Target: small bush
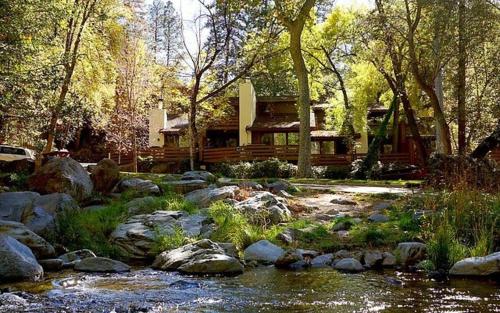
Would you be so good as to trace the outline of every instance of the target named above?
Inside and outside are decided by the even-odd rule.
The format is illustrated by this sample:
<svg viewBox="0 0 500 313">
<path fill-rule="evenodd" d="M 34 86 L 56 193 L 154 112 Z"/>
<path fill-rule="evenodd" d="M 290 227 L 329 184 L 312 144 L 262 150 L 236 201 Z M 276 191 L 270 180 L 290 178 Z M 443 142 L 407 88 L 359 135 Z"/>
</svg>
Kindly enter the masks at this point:
<svg viewBox="0 0 500 313">
<path fill-rule="evenodd" d="M 446 272 L 452 267 L 454 263 L 462 259 L 467 256 L 467 248 L 456 239 L 455 231 L 451 225 L 445 221 L 438 226 L 434 235 L 431 240 L 427 243 L 427 247 L 429 259 L 433 264 L 435 269 L 439 270 L 443 270 Z"/>
<path fill-rule="evenodd" d="M 156 254 L 166 251 L 178 248 L 188 243 L 189 239 L 184 233 L 182 227 L 175 227 L 172 234 L 163 233 L 160 229 L 155 229 L 155 243 L 152 249 L 152 251 Z"/>
<path fill-rule="evenodd" d="M 235 164 L 220 164 L 212 166 L 211 170 L 216 173 L 223 176 L 243 179 L 258 178 L 289 178 L 295 176 L 297 172 L 297 166 L 275 158 L 272 158 L 264 161 L 246 162 L 242 162 Z"/>
</svg>

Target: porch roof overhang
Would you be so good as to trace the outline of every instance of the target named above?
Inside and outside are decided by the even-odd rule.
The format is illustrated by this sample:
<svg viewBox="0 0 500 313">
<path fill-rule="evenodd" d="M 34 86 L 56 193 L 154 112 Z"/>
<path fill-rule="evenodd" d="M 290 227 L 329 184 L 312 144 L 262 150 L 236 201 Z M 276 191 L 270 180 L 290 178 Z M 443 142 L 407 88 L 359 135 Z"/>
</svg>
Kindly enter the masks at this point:
<svg viewBox="0 0 500 313">
<path fill-rule="evenodd" d="M 297 115 L 287 114 L 281 114 L 283 115 L 265 116 L 257 116 L 255 120 L 252 125 L 246 128 L 247 130 L 252 131 L 279 132 L 298 132 L 300 127 L 300 123 L 299 119 Z M 313 112 L 311 112 L 310 119 L 310 124 L 311 130 L 316 130 L 315 116 Z"/>
<path fill-rule="evenodd" d="M 181 115 L 175 117 L 171 119 L 167 119 L 166 127 L 159 130 L 159 133 L 161 133 L 169 135 L 178 135 L 184 130 L 188 128 L 189 124 L 188 120 L 186 115 Z"/>
<path fill-rule="evenodd" d="M 311 131 L 311 140 L 314 141 L 333 141 L 339 139 L 343 139 L 348 137 L 348 135 L 339 134 L 338 132 L 329 130 L 315 130 Z M 355 133 L 354 135 L 354 139 L 357 139 L 361 137 L 361 133 Z"/>
</svg>

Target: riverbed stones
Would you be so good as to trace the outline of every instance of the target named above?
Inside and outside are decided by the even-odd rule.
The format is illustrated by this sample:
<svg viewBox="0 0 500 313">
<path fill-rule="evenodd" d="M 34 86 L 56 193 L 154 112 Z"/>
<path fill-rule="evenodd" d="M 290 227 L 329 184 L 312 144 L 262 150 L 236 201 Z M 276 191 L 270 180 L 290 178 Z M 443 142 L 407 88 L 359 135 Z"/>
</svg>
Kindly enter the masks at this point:
<svg viewBox="0 0 500 313">
<path fill-rule="evenodd" d="M 344 258 L 334 263 L 333 267 L 338 270 L 350 272 L 358 272 L 363 271 L 363 267 L 361 263 L 356 259 L 352 258 Z"/>
<path fill-rule="evenodd" d="M 95 191 L 107 194 L 111 192 L 120 179 L 120 170 L 118 164 L 114 161 L 110 159 L 103 159 L 98 162 L 91 172 L 91 179 L 93 183 Z"/>
<path fill-rule="evenodd" d="M 138 178 L 132 178 L 126 179 L 121 181 L 118 185 L 118 191 L 122 192 L 131 191 L 138 194 L 145 195 L 159 195 L 161 192 L 159 187 L 155 184 L 149 180 L 146 180 Z"/>
<path fill-rule="evenodd" d="M 397 262 L 396 258 L 392 253 L 388 252 L 384 252 L 382 255 L 383 257 L 382 266 L 385 267 L 391 267 L 395 266 Z"/>
<path fill-rule="evenodd" d="M 314 267 L 328 267 L 332 265 L 333 261 L 333 254 L 331 253 L 327 253 L 329 254 L 325 254 L 317 256 L 311 260 L 311 266 Z"/>
<path fill-rule="evenodd" d="M 235 275 L 243 272 L 243 265 L 233 256 L 226 254 L 225 250 L 218 244 L 208 239 L 204 239 L 197 242 L 183 246 L 174 250 L 166 251 L 157 256 L 152 266 L 157 269 L 170 271 L 177 270 L 184 273 L 197 274 L 216 274 Z"/>
<path fill-rule="evenodd" d="M 204 189 L 208 187 L 208 183 L 204 180 L 175 180 L 173 181 L 167 181 L 166 180 L 165 185 L 172 189 L 172 191 L 173 191 L 180 194 L 185 194 L 191 192 L 195 190 Z"/>
<path fill-rule="evenodd" d="M 183 211 L 157 211 L 153 213 L 137 215 L 131 217 L 124 223 L 118 225 L 111 235 L 112 241 L 116 244 L 130 257 L 136 259 L 143 259 L 153 257 L 152 251 L 157 235 L 171 235 L 180 229 L 186 237 L 196 237 L 202 235 L 203 227 L 212 222 L 206 215 L 201 213 L 190 215 Z"/>
<path fill-rule="evenodd" d="M 117 273 L 126 272 L 130 271 L 130 266 L 122 262 L 102 257 L 93 257 L 89 258 L 85 258 L 75 264 L 74 268 L 76 271 L 89 272 Z"/>
<path fill-rule="evenodd" d="M 295 250 L 290 250 L 292 251 L 287 251 L 279 257 L 278 258 L 275 262 L 275 267 L 280 268 L 289 268 L 293 264 L 303 260 L 303 256 L 302 255 L 299 251 Z"/>
<path fill-rule="evenodd" d="M 8 235 L 14 238 L 31 249 L 33 253 L 38 259 L 45 258 L 49 258 L 55 256 L 55 251 L 53 246 L 44 239 L 38 235 L 27 228 L 24 224 L 10 221 L 6 221 L 0 220 L 0 234 Z"/>
<path fill-rule="evenodd" d="M 364 266 L 368 268 L 377 268 L 382 266 L 383 258 L 384 260 L 382 253 L 378 251 L 365 251 L 362 258 Z"/>
<path fill-rule="evenodd" d="M 407 267 L 414 265 L 421 261 L 425 259 L 426 255 L 426 245 L 422 243 L 418 242 L 402 242 L 404 243 L 399 243 L 395 251 L 395 255 L 396 255 L 400 265 Z"/>
<path fill-rule="evenodd" d="M 217 180 L 215 175 L 207 171 L 187 171 L 182 175 L 181 180 L 199 180 L 207 182 L 214 182 Z"/>
<path fill-rule="evenodd" d="M 459 276 L 487 276 L 491 275 L 500 274 L 500 252 L 498 252 L 482 257 L 472 257 L 464 259 L 459 261 L 453 265 L 449 272 L 450 275 Z"/>
<path fill-rule="evenodd" d="M 38 263 L 41 265 L 45 272 L 54 271 L 58 271 L 62 269 L 64 264 L 63 260 L 56 258 L 54 259 L 48 259 L 38 260 Z"/>
<path fill-rule="evenodd" d="M 0 281 L 5 282 L 5 281 L 24 280 L 39 281 L 43 276 L 43 269 L 37 262 L 35 256 L 29 248 L 10 236 L 0 234 Z"/>
<path fill-rule="evenodd" d="M 374 213 L 376 214 L 373 214 L 368 217 L 368 221 L 369 221 L 373 223 L 381 223 L 389 221 L 389 217 L 386 216 L 386 215 L 378 213 Z"/>
<path fill-rule="evenodd" d="M 232 198 L 234 198 L 239 189 L 237 186 L 224 186 L 219 188 L 206 188 L 193 191 L 185 195 L 185 200 L 186 200 L 196 205 L 201 208 L 209 207 L 211 203 L 221 200 Z"/>
<path fill-rule="evenodd" d="M 76 161 L 70 158 L 55 158 L 50 160 L 31 176 L 28 181 L 29 187 L 33 190 L 43 194 L 56 193 L 66 193 L 70 195 L 78 201 L 85 200 L 91 196 L 93 189 L 93 184 L 87 171 Z"/>
<path fill-rule="evenodd" d="M 263 223 L 262 217 L 264 219 L 272 224 L 277 224 L 289 221 L 291 219 L 292 215 L 286 204 L 286 200 L 269 192 L 252 192 L 249 198 L 236 204 L 235 207 L 244 213 L 251 220 L 256 223 Z"/>
<path fill-rule="evenodd" d="M 285 252 L 281 247 L 275 245 L 267 240 L 261 240 L 254 243 L 248 247 L 244 251 L 244 258 L 246 262 L 254 261 L 265 264 L 271 264 L 276 262 Z"/>
<path fill-rule="evenodd" d="M 77 261 L 79 261 L 83 259 L 96 257 L 96 254 L 92 251 L 88 249 L 82 249 L 80 250 L 72 251 L 64 254 L 58 257 L 58 259 L 60 259 L 65 263 L 71 263 Z"/>
</svg>

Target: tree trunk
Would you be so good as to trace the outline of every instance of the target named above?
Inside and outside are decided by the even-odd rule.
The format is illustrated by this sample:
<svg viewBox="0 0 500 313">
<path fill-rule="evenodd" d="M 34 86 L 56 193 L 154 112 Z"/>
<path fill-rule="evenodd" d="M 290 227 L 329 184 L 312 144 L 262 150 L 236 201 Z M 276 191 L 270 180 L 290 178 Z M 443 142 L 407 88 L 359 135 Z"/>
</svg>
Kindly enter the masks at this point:
<svg viewBox="0 0 500 313">
<path fill-rule="evenodd" d="M 384 138 L 387 132 L 387 128 L 390 119 L 394 112 L 398 98 L 396 94 L 395 94 L 392 100 L 390 107 L 388 111 L 384 117 L 384 119 L 378 129 L 377 133 L 375 137 L 370 144 L 368 151 L 364 159 L 360 169 L 357 173 L 356 178 L 363 179 L 369 178 L 371 174 L 371 170 L 374 164 L 378 161 L 380 149 Z"/>
<path fill-rule="evenodd" d="M 466 26 L 465 15 L 465 0 L 460 0 L 459 2 L 458 41 L 458 58 L 457 97 L 457 109 L 458 117 L 457 115 L 458 131 L 458 150 L 460 155 L 465 155 L 466 147 L 466 138 L 465 134 L 466 130 L 466 112 L 465 108 L 466 94 L 466 68 L 467 62 L 466 39 L 465 30 Z"/>
<path fill-rule="evenodd" d="M 195 83 L 193 87 L 190 99 L 189 114 L 189 126 L 190 148 L 190 169 L 194 171 L 198 160 L 197 147 L 198 149 L 198 134 L 196 125 L 197 103 L 197 97 L 199 92 L 201 76 L 200 78 L 198 75 L 195 78 Z"/>
<path fill-rule="evenodd" d="M 473 158 L 480 159 L 484 158 L 488 153 L 490 151 L 496 148 L 500 147 L 500 119 L 497 124 L 496 128 L 489 136 L 482 140 L 482 141 L 471 154 L 470 156 Z"/>
<path fill-rule="evenodd" d="M 392 135 L 392 152 L 395 153 L 399 152 L 399 146 L 398 148 L 399 142 L 399 101 L 396 101 L 393 117 L 392 130 L 391 129 Z M 399 93 L 395 93 L 396 95 Z"/>
<path fill-rule="evenodd" d="M 307 69 L 302 55 L 301 46 L 301 39 L 302 27 L 293 27 L 289 29 L 290 35 L 290 51 L 294 66 L 295 71 L 298 81 L 298 106 L 300 123 L 299 136 L 298 174 L 298 177 L 309 177 L 312 175 L 311 160 L 310 112 L 310 94 Z"/>
<path fill-rule="evenodd" d="M 415 117 L 409 98 L 405 90 L 401 90 L 400 96 L 408 123 L 411 132 L 421 161 L 424 165 L 427 164 L 427 160 L 428 156 L 423 140 L 419 132 L 418 126 Z"/>
</svg>

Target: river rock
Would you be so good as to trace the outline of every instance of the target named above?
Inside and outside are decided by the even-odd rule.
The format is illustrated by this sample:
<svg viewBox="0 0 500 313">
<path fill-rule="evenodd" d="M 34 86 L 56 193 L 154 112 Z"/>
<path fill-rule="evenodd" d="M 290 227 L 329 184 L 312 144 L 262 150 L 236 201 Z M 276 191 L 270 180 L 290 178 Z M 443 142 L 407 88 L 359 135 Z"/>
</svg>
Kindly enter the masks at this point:
<svg viewBox="0 0 500 313">
<path fill-rule="evenodd" d="M 243 181 L 238 184 L 239 187 L 243 189 L 248 189 L 259 190 L 257 191 L 263 190 L 263 186 L 260 184 L 254 181 Z"/>
<path fill-rule="evenodd" d="M 148 197 L 137 198 L 133 199 L 125 204 L 124 205 L 130 215 L 136 215 L 140 213 L 143 210 L 153 206 L 157 204 L 158 198 L 156 197 L 150 196 L 146 196 Z"/>
<path fill-rule="evenodd" d="M 420 261 L 424 260 L 426 256 L 426 245 L 422 243 L 418 242 L 402 242 L 404 243 L 399 243 L 395 251 L 395 255 L 396 255 L 398 259 L 400 264 L 405 267 L 411 266 L 416 264 Z"/>
<path fill-rule="evenodd" d="M 287 181 L 285 180 L 280 179 L 272 183 L 268 183 L 266 186 L 270 191 L 276 193 L 282 190 L 290 192 L 295 192 L 299 189 Z"/>
<path fill-rule="evenodd" d="M 186 236 L 192 237 L 196 237 L 202 234 L 203 227 L 212 221 L 205 214 L 194 214 L 190 215 L 183 211 L 157 211 L 151 214 L 145 214 L 132 216 L 124 223 L 118 225 L 111 235 L 111 240 L 116 244 L 127 254 L 132 258 L 137 259 L 143 259 L 153 257 L 152 252 L 158 232 L 165 235 L 174 234 L 177 229 L 181 229 Z"/>
<path fill-rule="evenodd" d="M 64 264 L 63 260 L 57 258 L 55 259 L 48 259 L 38 260 L 38 262 L 46 272 L 51 271 L 58 271 L 62 269 Z"/>
<path fill-rule="evenodd" d="M 208 239 L 204 239 L 197 242 L 183 246 L 174 250 L 166 251 L 157 256 L 152 266 L 157 269 L 166 270 L 177 270 L 181 272 L 195 274 L 224 274 L 231 275 L 238 274 L 243 272 L 243 265 L 234 257 L 226 254 L 223 248 L 218 244 L 213 242 Z"/>
<path fill-rule="evenodd" d="M 0 296 L 0 310 L 3 312 L 13 312 L 20 311 L 22 307 L 27 306 L 29 302 L 25 299 L 15 294 L 11 293 L 1 293 Z"/>
<path fill-rule="evenodd" d="M 37 259 L 48 258 L 55 256 L 55 251 L 53 246 L 44 239 L 33 232 L 27 228 L 24 224 L 10 221 L 6 221 L 0 220 L 0 234 L 7 235 L 12 237 L 30 248 Z"/>
<path fill-rule="evenodd" d="M 126 179 L 121 181 L 118 185 L 118 191 L 123 192 L 132 191 L 138 194 L 147 195 L 158 195 L 161 193 L 159 187 L 155 184 L 149 180 L 146 180 L 138 178 L 132 178 Z"/>
<path fill-rule="evenodd" d="M 452 267 L 449 272 L 450 275 L 459 276 L 487 276 L 491 275 L 500 274 L 500 252 L 498 252 L 482 257 L 472 257 L 464 259 L 455 263 Z"/>
<path fill-rule="evenodd" d="M 214 182 L 217 180 L 216 176 L 211 173 L 207 171 L 187 171 L 182 175 L 181 180 L 199 180 L 207 182 Z"/>
<path fill-rule="evenodd" d="M 43 277 L 43 268 L 38 263 L 33 253 L 29 248 L 10 236 L 0 234 L 0 281 L 27 280 L 37 281 Z"/>
<path fill-rule="evenodd" d="M 317 256 L 311 260 L 311 266 L 314 267 L 327 267 L 332 265 L 333 261 L 333 254 L 331 253 L 327 254 L 325 254 Z"/>
<path fill-rule="evenodd" d="M 340 197 L 339 197 L 331 200 L 330 203 L 335 204 L 342 205 L 346 205 L 353 206 L 357 205 L 357 202 L 354 201 L 346 198 Z"/>
<path fill-rule="evenodd" d="M 338 261 L 334 263 L 334 268 L 343 271 L 354 272 L 358 272 L 363 271 L 363 267 L 361 263 L 357 260 L 353 258 L 346 258 Z"/>
<path fill-rule="evenodd" d="M 291 250 L 293 251 L 288 251 L 281 255 L 275 262 L 275 267 L 280 268 L 289 268 L 293 264 L 303 260 L 303 256 L 300 252 L 296 250 Z"/>
<path fill-rule="evenodd" d="M 85 200 L 91 196 L 93 189 L 93 184 L 87 171 L 76 161 L 70 158 L 52 158 L 29 178 L 28 183 L 31 189 L 43 194 L 56 193 L 66 193 L 70 195 L 78 201 Z"/>
<path fill-rule="evenodd" d="M 337 261 L 341 259 L 347 258 L 351 258 L 353 257 L 351 253 L 352 252 L 350 252 L 346 250 L 340 250 L 336 252 L 335 252 L 333 256 L 334 261 Z"/>
<path fill-rule="evenodd" d="M 27 211 L 24 213 L 22 222 L 30 229 L 34 232 L 41 235 L 47 235 L 55 230 L 55 223 L 58 213 L 65 211 L 78 210 L 79 208 L 78 204 L 70 195 L 63 193 L 55 193 L 51 194 L 43 195 L 34 199 L 32 209 Z"/>
<path fill-rule="evenodd" d="M 111 192 L 120 179 L 120 170 L 118 164 L 114 161 L 110 159 L 101 159 L 92 170 L 90 176 L 94 186 L 95 191 L 107 194 Z"/>
<path fill-rule="evenodd" d="M 239 189 L 237 186 L 224 186 L 219 188 L 208 188 L 196 190 L 189 193 L 185 195 L 185 200 L 186 200 L 196 205 L 201 208 L 205 208 L 210 206 L 210 204 L 217 201 L 235 197 L 236 194 Z"/>
<path fill-rule="evenodd" d="M 388 252 L 385 252 L 381 255 L 383 255 L 383 259 L 382 264 L 383 267 L 391 267 L 395 266 L 397 262 L 396 258 L 393 254 Z"/>
<path fill-rule="evenodd" d="M 244 250 L 244 258 L 246 262 L 255 261 L 261 263 L 267 264 L 276 262 L 280 256 L 281 256 L 286 252 L 282 248 L 273 244 L 267 240 L 261 240 L 255 243 L 254 243 L 248 247 Z"/>
<path fill-rule="evenodd" d="M 130 266 L 122 262 L 102 257 L 93 257 L 89 258 L 83 258 L 80 262 L 76 263 L 74 268 L 76 271 L 89 272 L 96 272 L 117 273 L 126 272 L 130 271 Z"/>
<path fill-rule="evenodd" d="M 384 260 L 382 253 L 378 251 L 365 251 L 362 258 L 364 266 L 368 268 L 376 268 L 382 266 L 383 258 Z"/>
<path fill-rule="evenodd" d="M 31 210 L 33 205 L 33 201 L 41 195 L 35 192 L 4 192 L 0 194 L 0 219 L 18 222 L 21 222 L 23 216 L 25 212 Z"/>
<path fill-rule="evenodd" d="M 368 218 L 369 221 L 373 223 L 381 223 L 389 221 L 389 219 L 386 215 L 378 213 L 377 213 L 370 215 Z"/>
<path fill-rule="evenodd" d="M 206 181 L 202 180 L 176 180 L 174 181 L 167 181 L 166 180 L 165 185 L 172 189 L 172 191 L 173 191 L 180 194 L 185 194 L 191 192 L 195 190 L 204 189 L 208 187 L 208 183 Z"/>
<path fill-rule="evenodd" d="M 60 259 L 65 263 L 71 263 L 77 261 L 79 261 L 83 259 L 96 257 L 95 253 L 88 249 L 80 249 L 82 250 L 78 250 L 66 253 L 58 257 L 58 259 Z"/>
<path fill-rule="evenodd" d="M 289 221 L 291 219 L 292 215 L 286 204 L 286 200 L 284 198 L 278 197 L 269 192 L 252 192 L 249 198 L 236 204 L 235 207 L 241 211 L 254 222 L 258 223 L 262 222 L 263 212 L 271 224 L 277 224 Z"/>
</svg>

